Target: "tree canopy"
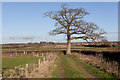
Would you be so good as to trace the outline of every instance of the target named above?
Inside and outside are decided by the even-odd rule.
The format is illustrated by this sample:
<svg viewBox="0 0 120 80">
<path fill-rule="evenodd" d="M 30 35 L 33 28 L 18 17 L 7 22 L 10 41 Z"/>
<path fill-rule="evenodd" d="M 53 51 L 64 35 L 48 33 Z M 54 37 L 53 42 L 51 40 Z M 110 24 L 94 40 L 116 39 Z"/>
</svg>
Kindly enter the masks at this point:
<svg viewBox="0 0 120 80">
<path fill-rule="evenodd" d="M 93 42 L 100 41 L 100 39 L 106 38 L 102 35 L 106 33 L 103 29 L 101 29 L 94 23 L 90 22 L 90 23 L 83 20 L 84 17 L 89 14 L 86 10 L 82 8 L 78 8 L 74 9 L 75 8 L 68 8 L 70 7 L 66 4 L 65 4 L 61 6 L 61 10 L 53 11 L 46 12 L 44 15 L 47 16 L 52 19 L 56 21 L 55 25 L 56 27 L 56 28 L 48 34 L 52 35 L 65 34 L 67 35 L 67 42 L 70 46 L 70 44 L 69 44 L 71 40 L 76 39 L 82 39 L 87 41 L 88 42 Z"/>
</svg>

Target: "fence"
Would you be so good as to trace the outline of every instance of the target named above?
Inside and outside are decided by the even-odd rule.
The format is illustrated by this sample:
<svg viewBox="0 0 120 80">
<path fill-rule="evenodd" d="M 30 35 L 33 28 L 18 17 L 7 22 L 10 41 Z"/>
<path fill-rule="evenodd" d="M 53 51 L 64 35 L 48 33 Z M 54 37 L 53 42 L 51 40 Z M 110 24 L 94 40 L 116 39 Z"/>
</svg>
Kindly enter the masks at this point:
<svg viewBox="0 0 120 80">
<path fill-rule="evenodd" d="M 4 69 L 3 68 L 2 76 L 3 74 L 3 78 L 28 78 L 41 77 L 36 73 L 40 71 L 41 72 L 44 70 L 41 70 L 45 68 L 43 67 L 48 67 L 48 64 L 50 64 L 56 61 L 57 57 L 57 55 L 53 53 L 46 53 L 45 55 L 43 52 L 41 56 L 40 54 L 41 58 L 37 60 L 39 61 L 35 64 L 26 64 L 26 66 L 20 66 L 14 67 L 7 69 L 8 68 Z"/>
</svg>

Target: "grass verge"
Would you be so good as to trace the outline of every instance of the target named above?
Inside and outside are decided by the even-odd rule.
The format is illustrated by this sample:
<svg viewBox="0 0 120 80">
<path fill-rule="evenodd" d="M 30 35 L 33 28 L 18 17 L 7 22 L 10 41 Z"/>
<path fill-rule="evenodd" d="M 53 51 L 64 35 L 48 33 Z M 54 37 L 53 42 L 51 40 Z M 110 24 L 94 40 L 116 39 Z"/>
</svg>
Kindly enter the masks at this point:
<svg viewBox="0 0 120 80">
<path fill-rule="evenodd" d="M 84 62 L 77 58 L 73 56 L 70 56 L 70 57 L 78 62 L 83 65 L 84 68 L 89 71 L 92 75 L 96 76 L 96 78 L 117 78 L 113 76 L 108 74 L 109 73 L 106 73 L 102 71 L 101 71 L 95 67 L 85 62 Z"/>
</svg>

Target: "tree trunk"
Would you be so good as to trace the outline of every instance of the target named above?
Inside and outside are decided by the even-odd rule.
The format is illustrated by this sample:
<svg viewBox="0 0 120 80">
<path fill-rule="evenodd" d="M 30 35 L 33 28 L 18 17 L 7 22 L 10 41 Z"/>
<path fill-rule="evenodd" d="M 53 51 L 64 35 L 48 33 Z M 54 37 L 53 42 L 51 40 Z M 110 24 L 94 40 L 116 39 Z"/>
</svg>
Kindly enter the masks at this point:
<svg viewBox="0 0 120 80">
<path fill-rule="evenodd" d="M 71 55 L 71 43 L 70 36 L 67 40 L 67 53 L 65 54 L 70 55 Z"/>
</svg>

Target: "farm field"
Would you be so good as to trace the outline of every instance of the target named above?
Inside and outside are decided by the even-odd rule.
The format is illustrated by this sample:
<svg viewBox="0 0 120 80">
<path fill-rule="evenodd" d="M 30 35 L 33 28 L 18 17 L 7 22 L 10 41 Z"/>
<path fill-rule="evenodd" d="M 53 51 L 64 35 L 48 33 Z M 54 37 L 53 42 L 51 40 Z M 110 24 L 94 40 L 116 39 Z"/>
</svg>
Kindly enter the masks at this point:
<svg viewBox="0 0 120 80">
<path fill-rule="evenodd" d="M 3 57 L 2 60 L 2 65 L 3 69 L 5 67 L 11 67 L 20 66 L 20 65 L 24 66 L 28 63 L 32 63 L 30 64 L 35 63 L 36 63 L 40 57 L 36 57 L 28 56 L 24 56 L 20 57 Z"/>
<path fill-rule="evenodd" d="M 46 46 L 42 47 L 29 47 L 15 48 L 5 48 L 1 49 L 3 53 L 4 52 L 11 52 L 24 51 L 61 51 L 66 50 L 66 45 L 65 47 L 57 46 L 58 47 L 52 46 Z M 71 50 L 82 50 L 80 51 L 85 50 L 118 50 L 118 48 L 104 47 L 91 47 L 77 46 L 73 46 L 72 45 Z M 13 47 L 12 45 L 11 47 Z"/>
<path fill-rule="evenodd" d="M 44 46 L 32 45 L 3 45 L 1 51 L 2 49 L 2 65 L 4 78 L 9 77 L 7 78 L 11 78 L 10 75 L 15 78 L 17 78 L 21 76 L 24 77 L 33 78 L 32 76 L 34 76 L 34 78 L 86 78 L 117 78 L 118 71 L 116 71 L 118 65 L 115 63 L 117 66 L 113 68 L 114 71 L 109 72 L 109 65 L 112 65 L 113 66 L 112 62 L 108 64 L 106 62 L 105 63 L 103 58 L 101 62 L 101 60 L 100 56 L 96 55 L 99 53 L 104 56 L 106 57 L 106 55 L 103 54 L 105 53 L 100 51 L 105 51 L 107 55 L 109 54 L 110 56 L 113 55 L 113 57 L 116 56 L 117 52 L 115 51 L 118 51 L 119 53 L 118 47 L 112 47 L 114 48 L 108 47 L 94 47 L 76 46 L 72 46 L 71 51 L 72 51 L 72 55 L 71 56 L 67 55 L 63 55 L 66 50 L 66 46 L 64 45 L 48 45 Z M 30 75 L 26 75 L 26 64 L 30 65 L 30 67 L 28 71 L 30 71 L 28 74 Z M 12 75 L 6 72 L 8 72 L 13 71 L 12 70 L 16 72 L 18 73 L 15 75 L 16 73 L 15 73 Z M 117 57 L 115 57 L 116 61 L 114 62 L 117 62 L 119 57 L 118 55 Z M 102 64 L 107 65 L 106 67 L 101 66 Z M 92 61 L 93 58 L 96 61 Z M 18 68 L 18 70 L 16 71 L 16 68 Z M 21 67 L 22 69 L 24 71 L 21 71 Z M 111 59 L 109 56 L 109 60 Z M 41 60 L 39 63 L 39 59 Z M 106 69 L 107 71 L 103 70 Z M 115 54 L 113 54 L 114 51 Z M 106 60 L 108 58 L 104 59 Z M 86 52 L 87 50 L 87 54 Z M 111 52 L 112 50 L 113 52 Z M 77 57 L 76 55 L 77 53 Z M 42 67 L 39 67 L 40 66 Z M 36 72 L 38 73 L 35 73 Z"/>
</svg>

